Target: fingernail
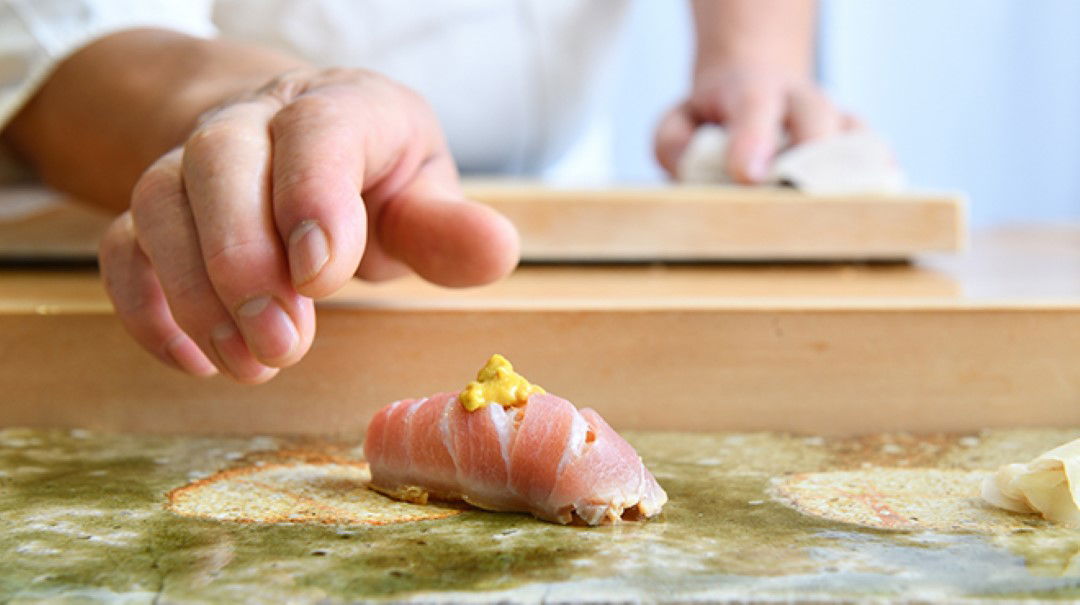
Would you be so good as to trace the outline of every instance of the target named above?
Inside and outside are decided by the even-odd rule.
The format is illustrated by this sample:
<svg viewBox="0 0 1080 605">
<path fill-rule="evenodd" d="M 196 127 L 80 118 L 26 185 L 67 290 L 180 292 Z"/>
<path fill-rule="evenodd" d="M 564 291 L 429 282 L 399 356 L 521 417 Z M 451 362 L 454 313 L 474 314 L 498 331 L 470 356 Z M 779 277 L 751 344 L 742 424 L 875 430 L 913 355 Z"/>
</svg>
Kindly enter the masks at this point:
<svg viewBox="0 0 1080 605">
<path fill-rule="evenodd" d="M 211 331 L 211 341 L 218 356 L 225 366 L 225 370 L 234 376 L 240 375 L 243 364 L 243 358 L 242 354 L 245 346 L 234 324 L 229 321 L 217 324 Z"/>
<path fill-rule="evenodd" d="M 237 308 L 236 315 L 239 323 L 239 327 L 250 350 L 262 362 L 272 366 L 271 362 L 285 358 L 293 351 L 299 341 L 298 332 L 291 318 L 271 296 L 261 296 L 249 300 Z"/>
<path fill-rule="evenodd" d="M 207 377 L 217 374 L 218 370 L 206 357 L 194 342 L 186 334 L 180 333 L 171 338 L 165 345 L 165 350 L 167 354 L 179 368 L 193 375 L 201 377 Z"/>
<path fill-rule="evenodd" d="M 254 383 L 263 382 L 279 370 L 267 367 L 255 361 L 251 356 L 249 350 L 237 328 L 230 320 L 219 324 L 211 330 L 211 337 L 215 350 L 226 366 L 227 371 L 235 378 L 240 381 Z"/>
<path fill-rule="evenodd" d="M 303 285 L 313 280 L 329 260 L 330 255 L 328 237 L 315 219 L 301 222 L 289 236 L 289 261 L 292 280 L 294 285 Z"/>
</svg>

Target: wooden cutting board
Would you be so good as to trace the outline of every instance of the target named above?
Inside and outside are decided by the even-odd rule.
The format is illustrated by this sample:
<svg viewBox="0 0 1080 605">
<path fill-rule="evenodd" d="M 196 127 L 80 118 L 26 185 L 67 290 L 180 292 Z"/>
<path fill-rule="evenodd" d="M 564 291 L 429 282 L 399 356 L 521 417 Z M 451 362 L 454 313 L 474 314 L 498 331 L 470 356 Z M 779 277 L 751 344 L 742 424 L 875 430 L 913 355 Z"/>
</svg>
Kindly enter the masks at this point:
<svg viewBox="0 0 1080 605">
<path fill-rule="evenodd" d="M 527 261 L 560 262 L 602 261 L 819 260 L 896 260 L 931 252 L 956 252 L 964 246 L 965 207 L 960 195 L 907 195 L 809 196 L 788 189 L 723 187 L 623 187 L 596 189 L 558 189 L 526 183 L 467 182 L 467 195 L 494 207 L 514 221 L 522 236 L 522 257 Z M 0 258 L 31 260 L 93 259 L 97 240 L 109 222 L 108 216 L 83 206 L 68 203 L 41 206 L 40 210 L 0 219 Z M 42 194 L 10 191 L 6 196 Z M 0 208 L 4 205 L 4 194 L 0 192 Z"/>
<path fill-rule="evenodd" d="M 955 252 L 963 249 L 965 238 L 965 204 L 959 194 L 874 194 L 835 196 L 806 195 L 787 188 L 716 186 L 666 186 L 589 189 L 547 188 L 518 183 L 474 182 L 467 186 L 469 196 L 489 204 L 510 218 L 522 234 L 523 259 L 539 261 L 744 260 L 800 260 L 903 259 L 929 252 Z"/>
<path fill-rule="evenodd" d="M 910 265 L 851 265 L 529 266 L 491 287 L 447 291 L 412 278 L 377 286 L 356 281 L 319 307 L 317 339 L 305 360 L 261 387 L 238 386 L 222 378 L 195 381 L 164 367 L 134 345 L 117 320 L 94 272 L 0 271 L 0 425 L 77 426 L 163 432 L 360 432 L 374 411 L 392 400 L 461 388 L 490 354 L 501 351 L 535 382 L 582 405 L 598 408 L 617 428 L 692 430 L 778 430 L 839 434 L 886 430 L 931 431 L 1080 423 L 1080 227 L 1059 227 L 990 233 L 976 237 L 969 256 Z"/>
</svg>

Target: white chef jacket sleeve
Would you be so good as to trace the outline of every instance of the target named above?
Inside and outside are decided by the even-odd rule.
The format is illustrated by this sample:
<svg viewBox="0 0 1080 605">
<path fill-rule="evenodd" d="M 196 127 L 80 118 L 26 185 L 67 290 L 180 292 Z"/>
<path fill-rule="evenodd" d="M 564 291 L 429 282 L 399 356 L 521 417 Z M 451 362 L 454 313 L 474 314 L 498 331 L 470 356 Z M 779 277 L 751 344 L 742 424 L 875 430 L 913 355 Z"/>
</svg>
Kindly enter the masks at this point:
<svg viewBox="0 0 1080 605">
<path fill-rule="evenodd" d="M 0 0 L 0 128 L 4 127 L 30 98 L 59 62 L 80 48 L 96 39 L 117 31 L 137 27 L 162 27 L 201 37 L 213 36 L 216 32 L 212 20 L 213 0 Z"/>
</svg>

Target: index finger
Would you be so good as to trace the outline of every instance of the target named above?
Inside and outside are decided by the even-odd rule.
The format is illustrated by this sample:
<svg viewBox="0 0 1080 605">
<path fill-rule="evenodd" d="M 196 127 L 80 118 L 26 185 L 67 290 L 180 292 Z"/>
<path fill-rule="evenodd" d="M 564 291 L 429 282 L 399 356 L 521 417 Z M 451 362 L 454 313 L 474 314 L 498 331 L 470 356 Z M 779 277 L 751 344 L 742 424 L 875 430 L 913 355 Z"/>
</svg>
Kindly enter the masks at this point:
<svg viewBox="0 0 1080 605">
<path fill-rule="evenodd" d="M 382 116 L 376 118 L 367 104 L 386 103 L 379 97 L 389 94 L 386 90 L 376 90 L 366 99 L 350 93 L 348 88 L 364 86 L 362 82 L 349 81 L 336 89 L 321 89 L 316 85 L 296 97 L 271 120 L 270 129 L 273 145 L 272 170 L 272 203 L 277 230 L 285 243 L 293 286 L 301 293 L 315 298 L 330 295 L 352 277 L 361 261 L 367 245 L 368 217 L 362 194 L 389 164 L 397 163 L 409 144 L 409 129 Z"/>
<path fill-rule="evenodd" d="M 782 130 L 784 100 L 782 94 L 773 94 L 768 91 L 754 91 L 743 96 L 729 114 L 726 125 L 730 136 L 725 169 L 739 182 L 745 184 L 756 184 L 762 182 L 767 176 L 770 164 L 777 150 Z"/>
<path fill-rule="evenodd" d="M 516 260 L 516 234 L 510 224 L 488 207 L 464 200 L 454 165 L 434 114 L 413 92 L 378 78 L 315 89 L 301 96 L 278 114 L 270 124 L 273 138 L 273 207 L 279 232 L 288 243 L 289 260 L 295 288 L 315 298 L 333 293 L 363 265 L 365 274 L 378 275 L 400 260 L 428 280 L 447 285 L 468 285 L 490 281 L 506 273 Z M 367 232 L 376 236 L 367 242 Z"/>
</svg>

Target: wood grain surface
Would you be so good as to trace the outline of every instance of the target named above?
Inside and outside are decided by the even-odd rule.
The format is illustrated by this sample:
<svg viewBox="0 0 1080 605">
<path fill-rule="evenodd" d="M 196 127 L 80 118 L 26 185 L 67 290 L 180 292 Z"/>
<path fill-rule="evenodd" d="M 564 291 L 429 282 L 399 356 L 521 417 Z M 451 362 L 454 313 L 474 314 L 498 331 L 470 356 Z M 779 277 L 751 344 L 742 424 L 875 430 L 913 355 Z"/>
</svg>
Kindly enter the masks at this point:
<svg viewBox="0 0 1080 605">
<path fill-rule="evenodd" d="M 534 260 L 658 260 L 897 259 L 928 252 L 954 252 L 964 246 L 965 210 L 963 198 L 957 194 L 908 193 L 901 195 L 870 194 L 837 196 L 808 195 L 786 188 L 715 186 L 668 186 L 573 189 L 529 186 L 518 183 L 474 182 L 466 188 L 469 195 L 498 209 L 515 223 L 522 235 L 523 258 Z"/>
<path fill-rule="evenodd" d="M 251 433 L 360 433 L 375 409 L 395 399 L 461 388 L 491 352 L 505 353 L 527 377 L 582 406 L 594 406 L 619 429 L 738 430 L 767 429 L 832 434 L 894 430 L 931 431 L 1080 423 L 1080 227 L 1003 230 L 977 236 L 967 257 L 934 259 L 923 265 L 649 266 L 525 267 L 501 284 L 469 290 L 442 290 L 412 279 L 381 285 L 354 283 L 318 309 L 319 332 L 309 357 L 264 386 L 245 388 L 221 378 L 193 380 L 161 366 L 134 345 L 113 314 L 93 272 L 5 271 L 0 281 L 0 425 L 83 426 L 109 430 Z"/>
<path fill-rule="evenodd" d="M 962 196 L 951 194 L 809 196 L 787 189 L 766 188 L 662 186 L 591 189 L 566 189 L 543 187 L 531 182 L 466 182 L 466 194 L 494 207 L 514 221 L 522 237 L 523 259 L 539 261 L 760 260 L 902 259 L 929 252 L 956 252 L 964 246 L 965 212 Z M 56 198 L 54 205 L 43 205 L 39 212 L 4 218 L 2 211 L 9 193 L 0 192 L 0 258 L 93 258 L 97 240 L 111 219 L 103 213 Z M 48 193 L 21 191 L 13 195 L 43 197 Z"/>
</svg>

